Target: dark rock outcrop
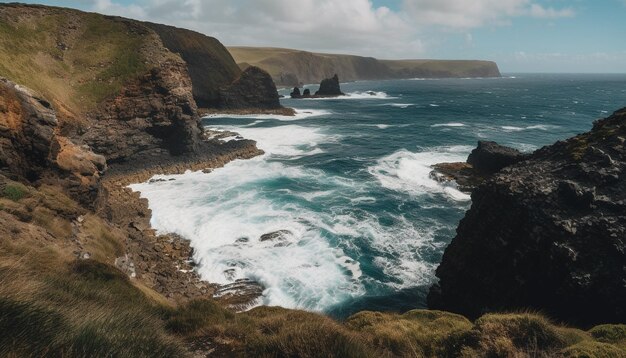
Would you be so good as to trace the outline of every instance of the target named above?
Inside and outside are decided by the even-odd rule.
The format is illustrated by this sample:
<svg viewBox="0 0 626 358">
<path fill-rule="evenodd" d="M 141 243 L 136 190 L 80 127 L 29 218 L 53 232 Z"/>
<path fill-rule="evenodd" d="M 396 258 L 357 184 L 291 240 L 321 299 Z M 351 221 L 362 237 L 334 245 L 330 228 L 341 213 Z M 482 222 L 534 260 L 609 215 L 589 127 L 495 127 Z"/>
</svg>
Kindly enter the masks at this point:
<svg viewBox="0 0 626 358">
<path fill-rule="evenodd" d="M 479 141 L 477 148 L 472 151 L 467 160 L 467 163 L 471 165 L 475 169 L 487 173 L 494 173 L 499 171 L 503 168 L 518 162 L 523 159 L 523 154 L 516 149 L 500 145 L 498 143 L 491 141 Z"/>
<path fill-rule="evenodd" d="M 297 99 L 302 98 L 302 95 L 299 88 L 298 87 L 294 87 L 293 91 L 290 93 L 290 97 L 294 99 Z"/>
<path fill-rule="evenodd" d="M 172 52 L 179 54 L 185 62 L 192 84 L 193 97 L 200 108 L 213 108 L 219 106 L 219 88 L 230 84 L 240 75 L 241 71 L 226 48 L 216 39 L 193 31 L 160 24 L 146 23 L 148 27 L 154 30 L 162 40 L 164 46 Z"/>
<path fill-rule="evenodd" d="M 330 97 L 341 96 L 345 94 L 341 92 L 338 75 L 336 74 L 331 78 L 324 79 L 320 84 L 320 87 L 318 91 L 316 91 L 315 96 L 324 97 Z"/>
<path fill-rule="evenodd" d="M 103 104 L 102 109 L 95 115 L 96 119 L 82 139 L 97 152 L 106 156 L 111 163 L 129 161 L 133 156 L 146 151 L 160 152 L 164 154 L 179 155 L 197 150 L 201 138 L 196 104 L 191 94 L 191 82 L 183 62 L 167 61 L 162 63 L 160 68 L 154 68 L 147 74 L 127 85 L 119 95 Z"/>
<path fill-rule="evenodd" d="M 559 320 L 585 325 L 601 322 L 626 322 L 626 186 L 626 108 L 599 122 L 589 132 L 538 150 L 525 161 L 504 169 L 474 191 L 472 195 L 473 205 L 457 228 L 457 235 L 446 250 L 441 264 L 437 270 L 438 284 L 431 289 L 428 300 L 430 308 L 448 310 L 474 317 L 489 311 L 527 309 L 540 310 Z"/>
<path fill-rule="evenodd" d="M 229 85 L 221 88 L 220 92 L 219 107 L 226 109 L 244 109 L 248 108 L 267 109 L 278 109 L 282 108 L 276 87 L 270 75 L 265 71 L 257 67 L 251 66 L 244 71 L 239 78 Z"/>
<path fill-rule="evenodd" d="M 432 166 L 434 170 L 429 174 L 432 178 L 440 182 L 455 181 L 461 191 L 470 192 L 494 174 L 506 167 L 524 160 L 528 156 L 515 149 L 500 145 L 495 142 L 479 141 L 477 148 L 471 152 L 466 162 L 454 163 L 439 163 Z"/>
<path fill-rule="evenodd" d="M 301 94 L 299 87 L 294 88 L 290 95 L 292 99 L 315 98 L 323 98 L 344 96 L 345 94 L 341 92 L 338 76 L 336 74 L 331 78 L 325 79 L 321 82 L 319 90 L 312 96 L 310 89 L 304 89 Z"/>
</svg>

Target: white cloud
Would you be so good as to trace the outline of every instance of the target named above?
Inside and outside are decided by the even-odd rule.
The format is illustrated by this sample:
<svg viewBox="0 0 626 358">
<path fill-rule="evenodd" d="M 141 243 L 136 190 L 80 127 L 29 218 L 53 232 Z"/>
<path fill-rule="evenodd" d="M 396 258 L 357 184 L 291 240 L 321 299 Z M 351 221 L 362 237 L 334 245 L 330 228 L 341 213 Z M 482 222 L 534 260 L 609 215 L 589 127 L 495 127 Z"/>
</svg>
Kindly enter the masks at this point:
<svg viewBox="0 0 626 358">
<path fill-rule="evenodd" d="M 424 26 L 437 25 L 452 29 L 470 29 L 492 24 L 498 25 L 507 24 L 512 17 L 529 16 L 536 18 L 550 18 L 571 17 L 575 16 L 574 10 L 570 8 L 561 9 L 547 8 L 530 0 L 474 0 L 470 1 L 464 0 L 403 0 L 404 9 L 416 19 L 418 25 Z"/>
<path fill-rule="evenodd" d="M 134 18 L 139 19 L 143 19 L 147 16 L 144 10 L 141 6 L 135 5 L 124 6 L 113 2 L 110 0 L 96 0 L 93 6 L 93 10 L 97 12 L 121 16 Z"/>
<path fill-rule="evenodd" d="M 479 27 L 488 23 L 497 22 L 509 17 L 523 14 L 525 7 L 529 5 L 529 0 L 474 0 L 470 1 L 462 0 L 404 0 L 404 8 L 416 19 L 418 24 L 422 26 L 435 25 L 458 29 L 463 29 Z"/>
<path fill-rule="evenodd" d="M 551 19 L 567 17 L 574 17 L 575 15 L 574 10 L 570 8 L 566 8 L 558 10 L 553 8 L 545 8 L 538 4 L 532 4 L 530 8 L 530 16 L 537 18 L 544 18 Z"/>
<path fill-rule="evenodd" d="M 523 16 L 546 19 L 575 16 L 571 8 L 559 9 L 541 6 L 534 0 L 402 0 L 402 11 L 395 11 L 383 6 L 376 6 L 369 0 L 201 0 L 135 0 L 134 5 L 121 5 L 121 0 L 83 0 L 92 2 L 92 9 L 99 12 L 159 22 L 192 29 L 216 37 L 228 45 L 246 45 L 288 47 L 308 50 L 351 53 L 385 58 L 400 57 L 421 57 L 439 43 L 438 29 L 457 31 L 465 35 L 466 48 L 472 47 L 473 40 L 469 31 L 483 26 L 506 25 L 514 18 Z"/>
</svg>

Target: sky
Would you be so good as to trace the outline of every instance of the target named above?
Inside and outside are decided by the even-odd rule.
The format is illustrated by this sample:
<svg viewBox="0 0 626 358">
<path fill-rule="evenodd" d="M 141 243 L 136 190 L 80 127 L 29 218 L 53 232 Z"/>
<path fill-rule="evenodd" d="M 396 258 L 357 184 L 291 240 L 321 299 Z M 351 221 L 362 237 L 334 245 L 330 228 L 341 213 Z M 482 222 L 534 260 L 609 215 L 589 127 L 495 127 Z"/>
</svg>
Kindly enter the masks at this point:
<svg viewBox="0 0 626 358">
<path fill-rule="evenodd" d="M 449 59 L 480 59 L 496 61 L 503 72 L 626 73 L 626 0 L 161 0 L 66 0 L 56 1 L 40 0 L 27 2 L 69 7 L 184 27 L 215 37 L 228 46 L 265 46 L 291 48 L 319 52 L 356 54 L 386 59 L 407 59 L 426 58 Z"/>
</svg>

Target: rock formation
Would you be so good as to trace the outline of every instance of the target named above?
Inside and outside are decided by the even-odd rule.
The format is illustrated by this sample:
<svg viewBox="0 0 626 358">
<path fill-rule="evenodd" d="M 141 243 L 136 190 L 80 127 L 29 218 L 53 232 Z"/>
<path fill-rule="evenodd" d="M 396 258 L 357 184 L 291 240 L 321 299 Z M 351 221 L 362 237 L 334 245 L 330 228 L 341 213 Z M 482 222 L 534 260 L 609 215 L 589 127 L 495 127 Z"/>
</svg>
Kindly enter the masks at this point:
<svg viewBox="0 0 626 358">
<path fill-rule="evenodd" d="M 506 167 L 518 162 L 523 158 L 523 154 L 517 150 L 512 148 L 500 145 L 492 141 L 479 141 L 477 148 L 472 151 L 467 160 L 467 163 L 471 165 L 475 169 L 482 172 L 491 174 L 497 172 Z"/>
<path fill-rule="evenodd" d="M 338 75 L 336 74 L 331 78 L 325 79 L 321 82 L 319 90 L 315 92 L 313 96 L 308 88 L 303 90 L 302 95 L 298 87 L 294 87 L 294 88 L 290 95 L 292 99 L 315 98 L 324 98 L 344 96 L 345 94 L 341 92 Z"/>
<path fill-rule="evenodd" d="M 101 155 L 94 154 L 88 146 L 78 146 L 68 138 L 57 135 L 57 117 L 49 102 L 33 91 L 18 85 L 4 78 L 0 78 L 0 173 L 17 180 L 28 181 L 50 181 L 63 183 L 68 191 L 85 203 L 89 203 L 97 196 L 98 180 L 107 167 L 105 158 Z"/>
<path fill-rule="evenodd" d="M 598 121 L 589 132 L 538 150 L 525 161 L 505 168 L 475 190 L 472 195 L 473 205 L 457 228 L 457 235 L 444 253 L 443 260 L 436 273 L 440 282 L 430 290 L 428 302 L 431 308 L 448 310 L 474 317 L 489 311 L 529 309 L 542 311 L 559 320 L 585 325 L 600 322 L 626 322 L 626 201 L 626 108 L 605 119 Z"/>
<path fill-rule="evenodd" d="M 193 96 L 198 106 L 202 108 L 213 108 L 219 106 L 219 89 L 231 83 L 241 75 L 241 71 L 225 47 L 216 39 L 193 31 L 160 24 L 146 23 L 146 25 L 155 31 L 161 39 L 164 46 L 172 52 L 179 54 L 185 63 L 193 88 Z"/>
<path fill-rule="evenodd" d="M 316 91 L 315 96 L 322 97 L 332 97 L 345 95 L 341 92 L 338 75 L 336 74 L 331 78 L 324 79 L 320 84 L 320 87 L 318 91 Z"/>
<path fill-rule="evenodd" d="M 282 108 L 276 87 L 270 75 L 265 71 L 257 67 L 251 66 L 244 71 L 239 78 L 229 85 L 220 89 L 219 104 L 219 108 L 234 109 L 244 109 L 248 108 L 269 109 L 278 109 Z"/>
<path fill-rule="evenodd" d="M 527 156 L 516 149 L 500 145 L 495 142 L 479 141 L 477 147 L 470 154 L 466 162 L 454 163 L 439 163 L 432 166 L 434 170 L 429 174 L 432 178 L 438 181 L 455 181 L 461 191 L 470 192 L 476 187 L 482 183 L 492 175 L 506 167 L 524 160 Z"/>
<path fill-rule="evenodd" d="M 302 95 L 299 88 L 298 87 L 294 87 L 293 91 L 290 93 L 290 97 L 293 99 L 297 99 L 302 98 Z"/>
</svg>

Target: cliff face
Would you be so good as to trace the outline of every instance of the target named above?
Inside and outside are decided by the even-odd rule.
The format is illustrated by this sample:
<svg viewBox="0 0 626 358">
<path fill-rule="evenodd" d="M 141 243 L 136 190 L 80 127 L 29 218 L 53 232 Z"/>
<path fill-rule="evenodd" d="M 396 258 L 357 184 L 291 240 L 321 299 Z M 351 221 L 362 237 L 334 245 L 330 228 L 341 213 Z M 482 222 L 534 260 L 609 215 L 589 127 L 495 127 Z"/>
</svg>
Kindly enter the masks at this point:
<svg viewBox="0 0 626 358">
<path fill-rule="evenodd" d="M 199 152 L 202 143 L 198 106 L 228 109 L 230 102 L 238 109 L 281 108 L 271 78 L 241 76 L 241 71 L 225 48 L 216 39 L 188 30 L 67 9 L 32 5 L 0 4 L 0 75 L 37 91 L 49 100 L 51 110 L 55 110 L 58 121 L 55 130 L 79 144 L 89 146 L 93 151 L 106 157 L 110 164 L 127 163 L 138 157 L 150 158 Z M 241 77 L 250 91 L 229 91 L 229 103 L 223 104 L 220 92 Z"/>
<path fill-rule="evenodd" d="M 57 134 L 57 115 L 50 107 L 50 103 L 37 94 L 8 80 L 0 78 L 0 172 L 9 175 L 17 180 L 52 182 L 61 183 L 70 192 L 87 204 L 91 202 L 97 194 L 99 176 L 106 170 L 106 162 L 104 157 L 93 153 L 87 148 L 76 145 L 69 139 Z"/>
<path fill-rule="evenodd" d="M 210 108 L 219 106 L 219 89 L 231 83 L 241 75 L 241 71 L 228 51 L 217 39 L 192 31 L 159 24 L 147 23 L 146 25 L 155 31 L 169 50 L 180 55 L 187 65 L 187 69 L 192 82 L 194 99 L 199 107 Z"/>
<path fill-rule="evenodd" d="M 478 77 L 501 77 L 501 74 L 496 63 L 491 61 L 465 60 L 383 60 L 381 62 L 390 68 L 395 78 L 455 78 Z"/>
<path fill-rule="evenodd" d="M 348 55 L 322 54 L 286 49 L 271 48 L 229 47 L 228 49 L 240 67 L 245 68 L 251 65 L 257 66 L 269 72 L 276 83 L 281 86 L 293 87 L 305 84 L 318 83 L 336 73 L 345 81 L 394 79 L 423 77 L 428 78 L 467 77 L 501 77 L 497 64 L 487 61 L 466 61 L 420 60 L 379 60 L 374 58 Z"/>
<path fill-rule="evenodd" d="M 236 80 L 220 89 L 218 107 L 228 109 L 243 109 L 248 108 L 271 109 L 277 109 L 282 108 L 276 87 L 270 75 L 265 71 L 257 67 L 251 66 L 246 69 Z"/>
<path fill-rule="evenodd" d="M 526 309 L 541 310 L 560 320 L 582 324 L 626 321 L 626 224 L 626 108 L 596 123 L 590 132 L 538 150 L 527 160 L 504 169 L 472 193 L 473 205 L 457 228 L 457 235 L 447 249 L 437 273 L 439 284 L 430 290 L 429 307 L 449 310 L 474 317 L 488 311 Z"/>
</svg>

